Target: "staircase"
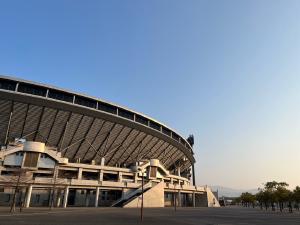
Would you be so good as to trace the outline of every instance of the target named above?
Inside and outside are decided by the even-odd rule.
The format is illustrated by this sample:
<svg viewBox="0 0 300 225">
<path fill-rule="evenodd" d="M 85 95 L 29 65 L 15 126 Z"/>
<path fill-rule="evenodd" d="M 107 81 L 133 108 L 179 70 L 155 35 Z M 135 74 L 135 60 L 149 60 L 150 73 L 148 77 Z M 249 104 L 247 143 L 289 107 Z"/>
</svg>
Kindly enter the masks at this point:
<svg viewBox="0 0 300 225">
<path fill-rule="evenodd" d="M 111 206 L 112 207 L 121 207 L 125 205 L 142 194 L 142 185 L 137 189 L 128 193 L 126 193 L 118 200 L 114 202 Z M 152 183 L 151 181 L 147 183 L 145 183 L 143 189 L 144 187 L 144 193 L 148 190 L 152 188 Z"/>
</svg>

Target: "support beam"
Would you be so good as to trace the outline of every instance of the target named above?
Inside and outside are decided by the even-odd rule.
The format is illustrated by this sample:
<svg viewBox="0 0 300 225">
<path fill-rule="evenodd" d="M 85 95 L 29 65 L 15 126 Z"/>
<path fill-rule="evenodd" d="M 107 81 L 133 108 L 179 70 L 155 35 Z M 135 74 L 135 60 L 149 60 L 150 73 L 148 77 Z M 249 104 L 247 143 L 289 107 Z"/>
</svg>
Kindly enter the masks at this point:
<svg viewBox="0 0 300 225">
<path fill-rule="evenodd" d="M 58 149 L 60 152 L 63 147 L 64 140 L 66 132 L 67 131 L 69 122 L 72 115 L 72 112 L 69 112 L 68 118 L 64 126 L 64 130 L 63 128 L 61 135 L 60 133 L 60 138 L 58 142 L 59 147 Z"/>
<path fill-rule="evenodd" d="M 50 136 L 53 129 L 53 127 L 57 118 L 57 116 L 59 112 L 59 110 L 56 110 L 54 118 L 52 123 L 50 127 L 50 129 L 48 133 L 47 138 L 46 136 L 44 141 L 46 145 L 48 144 L 48 140 Z"/>
<path fill-rule="evenodd" d="M 28 114 L 29 108 L 29 104 L 27 104 L 27 107 L 25 115 L 24 122 L 22 128 L 21 134 L 20 137 L 22 137 L 23 136 L 25 127 Z"/>
<path fill-rule="evenodd" d="M 106 121 L 103 122 L 102 120 L 102 123 L 96 135 L 91 142 L 91 145 L 93 145 L 97 138 L 100 134 L 103 127 L 106 122 Z M 84 160 L 91 147 L 89 147 L 86 151 L 83 157 L 82 156 L 82 160 Z"/>
<path fill-rule="evenodd" d="M 9 132 L 11 121 L 12 116 L 13 112 L 11 111 L 8 124 L 5 137 L 5 143 L 4 141 L 5 145 L 8 145 L 8 138 Z"/>
<path fill-rule="evenodd" d="M 37 131 L 34 136 L 33 141 L 36 141 L 38 133 L 39 133 L 40 125 L 42 121 L 43 116 L 45 108 L 45 106 L 43 106 L 42 109 L 41 114 L 40 114 L 36 130 L 37 130 Z"/>
<path fill-rule="evenodd" d="M 90 130 L 93 125 L 96 118 L 93 118 L 91 122 L 87 128 L 87 129 L 84 134 L 83 137 L 87 137 L 88 134 Z M 83 139 L 78 146 L 72 158 L 76 158 L 77 155 L 79 150 L 80 150 L 81 147 L 84 142 L 84 139 Z"/>
<path fill-rule="evenodd" d="M 130 159 L 130 158 L 136 150 L 140 147 L 147 136 L 147 134 L 144 134 L 144 135 L 134 148 L 128 155 L 125 160 L 122 161 L 122 163 L 124 163 L 128 160 Z"/>
<path fill-rule="evenodd" d="M 31 197 L 32 191 L 32 185 L 29 185 L 26 195 L 25 202 L 25 208 L 29 208 L 30 204 Z"/>
<path fill-rule="evenodd" d="M 150 153 L 151 153 L 153 148 L 155 148 L 160 141 L 160 140 L 158 137 L 154 144 L 150 149 L 150 152 L 148 151 L 142 155 L 141 154 L 141 159 L 142 159 L 148 155 Z"/>
<path fill-rule="evenodd" d="M 126 141 L 127 139 L 130 135 L 134 129 L 131 129 L 122 141 L 118 148 L 115 149 L 115 150 L 107 162 L 107 166 L 108 165 L 115 155 L 115 154 Z"/>
<path fill-rule="evenodd" d="M 109 147 L 107 147 L 107 142 L 104 149 L 104 151 L 101 155 L 104 157 L 106 157 L 106 156 L 110 149 L 113 145 L 114 143 L 125 128 L 125 126 L 123 126 L 122 129 L 121 128 L 117 135 L 115 135 L 115 137 L 113 141 L 111 143 Z"/>
<path fill-rule="evenodd" d="M 80 119 L 78 123 L 77 125 L 76 123 L 76 129 L 75 127 L 74 132 L 71 139 L 68 144 L 69 147 L 71 146 L 75 136 L 76 136 L 76 132 L 77 133 L 80 126 L 84 117 L 85 116 L 81 115 Z M 69 149 L 68 147 L 63 153 L 63 157 L 65 157 Z M 82 138 L 83 140 L 85 139 L 83 138 Z"/>
<path fill-rule="evenodd" d="M 65 188 L 64 195 L 63 208 L 66 208 L 67 206 L 68 198 L 69 190 L 69 186 L 68 186 Z"/>
<path fill-rule="evenodd" d="M 132 144 L 140 133 L 141 132 L 137 132 L 137 133 L 134 137 L 126 147 L 126 149 Z M 116 162 L 119 162 L 121 158 L 122 158 L 126 151 L 123 151 L 119 157 L 117 161 L 116 159 Z M 122 147 L 123 147 L 123 145 L 119 146 Z M 107 164 L 108 166 L 108 163 Z"/>
<path fill-rule="evenodd" d="M 96 155 L 99 153 L 100 153 L 102 147 L 106 141 L 108 141 L 109 138 L 111 133 L 112 133 L 113 130 L 116 125 L 116 124 L 115 122 L 108 132 L 105 137 L 102 141 L 101 144 L 100 144 L 98 149 L 91 158 L 91 159 L 95 159 Z"/>
</svg>

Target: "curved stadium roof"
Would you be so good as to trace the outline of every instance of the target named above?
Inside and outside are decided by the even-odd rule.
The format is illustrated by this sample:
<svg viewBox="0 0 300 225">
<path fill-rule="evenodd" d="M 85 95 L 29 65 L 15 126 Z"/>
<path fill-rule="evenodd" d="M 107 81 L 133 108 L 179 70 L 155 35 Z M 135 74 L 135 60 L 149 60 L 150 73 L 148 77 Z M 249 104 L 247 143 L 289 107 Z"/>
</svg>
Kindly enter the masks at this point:
<svg viewBox="0 0 300 225">
<path fill-rule="evenodd" d="M 169 169 L 179 160 L 186 158 L 181 172 L 187 170 L 195 161 L 192 148 L 186 140 L 173 130 L 153 119 L 129 109 L 88 96 L 45 85 L 5 76 L 0 76 L 0 145 L 4 145 L 9 141 L 22 137 L 29 141 L 37 141 L 44 142 L 49 146 L 55 147 L 62 152 L 62 156 L 69 158 L 71 161 L 80 158 L 82 162 L 94 160 L 99 163 L 101 157 L 105 157 L 105 164 L 112 166 L 118 164 L 129 163 L 144 159 L 157 158 Z"/>
</svg>

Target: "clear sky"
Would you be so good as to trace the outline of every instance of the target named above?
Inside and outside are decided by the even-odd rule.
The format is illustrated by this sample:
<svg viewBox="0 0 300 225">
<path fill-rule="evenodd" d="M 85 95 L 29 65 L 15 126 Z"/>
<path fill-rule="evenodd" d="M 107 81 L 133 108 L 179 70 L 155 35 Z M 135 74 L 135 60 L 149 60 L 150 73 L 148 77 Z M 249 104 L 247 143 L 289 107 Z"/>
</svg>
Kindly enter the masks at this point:
<svg viewBox="0 0 300 225">
<path fill-rule="evenodd" d="M 220 185 L 239 188 L 254 188 L 269 180 L 286 181 L 293 187 L 300 182 L 300 1 L 278 0 L 250 1 L 210 0 L 206 1 L 196 0 L 153 0 L 149 1 L 133 0 L 86 1 L 70 0 L 45 1 L 19 0 L 0 1 L 0 73 L 53 85 L 85 93 L 105 99 L 144 113 L 170 126 L 186 137 L 192 133 L 195 137 L 195 144 L 197 179 L 197 184 Z"/>
</svg>

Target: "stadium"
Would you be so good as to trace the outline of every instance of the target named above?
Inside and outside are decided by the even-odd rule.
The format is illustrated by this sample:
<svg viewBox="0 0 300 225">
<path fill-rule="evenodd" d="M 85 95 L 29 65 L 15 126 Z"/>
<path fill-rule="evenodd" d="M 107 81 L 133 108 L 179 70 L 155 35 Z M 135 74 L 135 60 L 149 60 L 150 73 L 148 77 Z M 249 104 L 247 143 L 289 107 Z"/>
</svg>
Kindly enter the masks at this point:
<svg viewBox="0 0 300 225">
<path fill-rule="evenodd" d="M 138 207 L 142 205 L 146 207 L 168 207 L 172 206 L 187 207 L 219 207 L 219 202 L 208 186 L 196 186 L 194 165 L 195 161 L 193 149 L 193 135 L 185 139 L 177 132 L 163 124 L 145 115 L 115 104 L 78 93 L 46 85 L 5 76 L 0 76 L 0 206 L 18 205 L 26 207 L 94 207 Z"/>
</svg>

